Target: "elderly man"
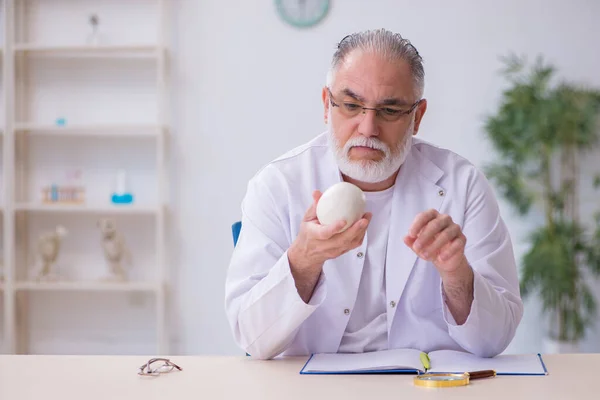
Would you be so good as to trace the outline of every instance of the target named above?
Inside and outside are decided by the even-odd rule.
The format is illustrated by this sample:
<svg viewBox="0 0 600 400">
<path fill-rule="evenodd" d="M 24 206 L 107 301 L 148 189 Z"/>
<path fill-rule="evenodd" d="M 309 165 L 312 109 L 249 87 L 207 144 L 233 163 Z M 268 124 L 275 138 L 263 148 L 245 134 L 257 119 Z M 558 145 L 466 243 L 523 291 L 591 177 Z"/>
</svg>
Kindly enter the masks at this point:
<svg viewBox="0 0 600 400">
<path fill-rule="evenodd" d="M 502 352 L 512 340 L 523 313 L 515 261 L 510 238 L 491 188 L 483 175 L 464 158 L 415 137 L 428 105 L 424 97 L 424 70 L 417 50 L 398 34 L 379 30 L 350 34 L 338 44 L 322 95 L 327 131 L 269 163 L 250 180 L 242 206 L 242 230 L 227 274 L 225 306 L 237 345 L 256 358 L 267 359 L 282 355 L 306 355 L 327 352 L 367 352 L 395 348 L 413 348 L 428 352 L 437 349 L 454 349 L 489 358 Z M 341 231 L 345 221 L 326 226 L 319 223 L 315 210 L 322 192 L 340 181 L 352 182 L 366 193 L 367 213 L 347 230 Z"/>
</svg>

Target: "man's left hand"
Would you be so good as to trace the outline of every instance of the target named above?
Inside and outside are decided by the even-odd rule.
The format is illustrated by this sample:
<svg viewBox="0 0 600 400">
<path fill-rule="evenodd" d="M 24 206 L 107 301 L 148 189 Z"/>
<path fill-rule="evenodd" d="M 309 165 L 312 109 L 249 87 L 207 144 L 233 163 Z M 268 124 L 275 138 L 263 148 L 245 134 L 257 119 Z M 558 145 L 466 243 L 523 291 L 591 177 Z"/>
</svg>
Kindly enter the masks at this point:
<svg viewBox="0 0 600 400">
<path fill-rule="evenodd" d="M 425 260 L 433 262 L 442 276 L 459 272 L 469 266 L 464 253 L 466 243 L 466 238 L 459 225 L 453 222 L 452 218 L 448 215 L 444 214 L 440 214 L 437 210 L 432 209 L 417 215 L 410 228 L 408 234 L 404 239 L 405 244 L 411 248 L 419 257 Z"/>
<path fill-rule="evenodd" d="M 445 301 L 450 311 L 459 325 L 463 324 L 469 316 L 473 297 L 474 288 L 473 283 L 474 275 L 464 253 L 466 238 L 459 226 L 452 221 L 451 217 L 432 209 L 417 215 L 409 230 L 408 234 L 404 239 L 405 244 L 410 248 L 421 258 L 432 262 L 436 267 L 442 279 L 443 289 L 446 296 Z"/>
</svg>

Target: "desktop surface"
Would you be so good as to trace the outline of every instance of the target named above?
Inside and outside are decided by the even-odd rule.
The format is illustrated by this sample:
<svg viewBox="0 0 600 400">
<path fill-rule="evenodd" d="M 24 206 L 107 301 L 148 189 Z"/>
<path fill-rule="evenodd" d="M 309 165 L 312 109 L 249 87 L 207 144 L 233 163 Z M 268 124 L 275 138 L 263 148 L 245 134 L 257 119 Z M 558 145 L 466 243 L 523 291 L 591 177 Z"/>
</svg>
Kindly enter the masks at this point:
<svg viewBox="0 0 600 400">
<path fill-rule="evenodd" d="M 595 382 L 600 360 L 600 354 L 577 354 L 573 355 L 543 355 L 549 376 L 500 376 L 471 382 L 467 387 L 431 388 L 418 387 L 413 384 L 414 375 L 299 375 L 308 357 L 299 357 L 262 361 L 246 357 L 189 356 L 166 357 L 183 368 L 155 377 L 138 376 L 138 367 L 146 363 L 151 356 L 94 356 L 0 355 L 0 399 L 15 399 L 24 400 L 45 398 L 66 400 L 75 399 L 93 400 L 98 399 L 182 399 L 189 398 L 263 400 L 275 399 L 304 400 L 327 399 L 364 399 L 371 396 L 381 399 L 398 399 L 400 395 L 413 399 L 457 399 L 482 398 L 507 400 L 521 398 L 563 399 L 568 398 L 595 398 L 599 395 Z"/>
</svg>

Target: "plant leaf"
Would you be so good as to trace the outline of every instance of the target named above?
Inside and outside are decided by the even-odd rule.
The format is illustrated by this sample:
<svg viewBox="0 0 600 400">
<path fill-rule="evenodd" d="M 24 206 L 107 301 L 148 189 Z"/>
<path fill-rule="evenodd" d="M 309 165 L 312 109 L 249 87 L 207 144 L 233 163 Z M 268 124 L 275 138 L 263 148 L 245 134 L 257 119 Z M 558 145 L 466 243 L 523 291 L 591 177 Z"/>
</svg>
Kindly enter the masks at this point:
<svg viewBox="0 0 600 400">
<path fill-rule="evenodd" d="M 531 248 L 525 255 L 523 259 L 522 276 L 520 284 L 522 296 L 527 297 L 535 290 L 539 295 L 543 311 L 558 316 L 559 323 L 558 330 L 559 339 L 570 340 L 581 338 L 595 310 L 596 305 L 585 290 L 588 290 L 582 277 L 583 273 L 579 255 L 588 255 L 588 260 L 597 256 L 595 268 L 600 272 L 600 252 L 589 252 L 597 247 L 586 241 L 585 231 L 582 227 L 571 221 L 558 220 L 553 227 L 543 226 L 535 230 L 530 237 Z"/>
<path fill-rule="evenodd" d="M 527 188 L 526 184 L 522 178 L 517 164 L 508 165 L 504 164 L 493 164 L 485 168 L 485 172 L 491 181 L 495 182 L 502 195 L 515 207 L 519 214 L 523 215 L 528 212 L 534 200 L 534 194 Z"/>
</svg>

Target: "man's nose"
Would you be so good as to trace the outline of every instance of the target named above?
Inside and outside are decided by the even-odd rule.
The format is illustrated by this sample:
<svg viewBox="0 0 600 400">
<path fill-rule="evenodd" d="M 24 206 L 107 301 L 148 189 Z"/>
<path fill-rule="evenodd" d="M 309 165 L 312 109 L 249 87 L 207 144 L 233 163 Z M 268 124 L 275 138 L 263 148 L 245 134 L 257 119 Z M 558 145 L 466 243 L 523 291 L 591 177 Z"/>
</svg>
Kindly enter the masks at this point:
<svg viewBox="0 0 600 400">
<path fill-rule="evenodd" d="M 358 117 L 362 119 L 358 127 L 359 133 L 363 135 L 369 137 L 374 136 L 378 136 L 377 111 L 375 110 L 363 110 L 363 113 Z"/>
</svg>

